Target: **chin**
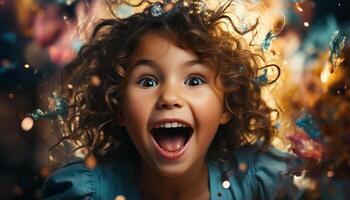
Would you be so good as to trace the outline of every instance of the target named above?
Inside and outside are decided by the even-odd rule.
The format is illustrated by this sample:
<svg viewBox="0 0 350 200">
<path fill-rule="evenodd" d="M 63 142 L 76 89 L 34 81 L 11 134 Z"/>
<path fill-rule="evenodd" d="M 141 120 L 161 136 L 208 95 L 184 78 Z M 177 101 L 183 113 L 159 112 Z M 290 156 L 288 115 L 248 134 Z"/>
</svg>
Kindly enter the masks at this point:
<svg viewBox="0 0 350 200">
<path fill-rule="evenodd" d="M 183 176 L 188 173 L 189 169 L 190 169 L 189 164 L 183 163 L 175 163 L 177 164 L 172 163 L 167 165 L 161 164 L 160 166 L 156 166 L 156 170 L 155 168 L 156 173 L 157 173 L 163 177 L 168 178 L 177 178 Z"/>
</svg>

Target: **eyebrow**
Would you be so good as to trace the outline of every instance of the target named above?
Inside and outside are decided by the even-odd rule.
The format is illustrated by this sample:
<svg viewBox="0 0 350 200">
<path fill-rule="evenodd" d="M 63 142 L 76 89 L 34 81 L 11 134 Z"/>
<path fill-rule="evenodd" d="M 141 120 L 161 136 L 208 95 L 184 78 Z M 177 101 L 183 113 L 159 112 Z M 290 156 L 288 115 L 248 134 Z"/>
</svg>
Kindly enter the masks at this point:
<svg viewBox="0 0 350 200">
<path fill-rule="evenodd" d="M 131 69 L 135 69 L 134 68 L 139 66 L 144 65 L 157 68 L 158 66 L 159 65 L 155 62 L 151 60 L 147 59 L 141 59 L 136 62 L 136 63 L 131 66 Z M 193 59 L 195 60 L 190 60 L 185 62 L 185 63 L 182 64 L 183 67 L 189 67 L 199 64 L 201 64 L 206 67 L 208 66 L 202 61 L 198 59 Z"/>
</svg>

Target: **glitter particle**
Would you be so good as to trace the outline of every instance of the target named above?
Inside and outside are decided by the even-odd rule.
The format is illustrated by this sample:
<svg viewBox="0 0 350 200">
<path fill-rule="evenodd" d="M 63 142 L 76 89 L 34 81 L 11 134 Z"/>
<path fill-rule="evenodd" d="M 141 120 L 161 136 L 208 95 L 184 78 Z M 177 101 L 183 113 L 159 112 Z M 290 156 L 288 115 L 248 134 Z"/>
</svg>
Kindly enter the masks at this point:
<svg viewBox="0 0 350 200">
<path fill-rule="evenodd" d="M 326 83 L 328 80 L 330 75 L 330 71 L 326 68 L 321 72 L 320 78 L 322 83 Z"/>
<path fill-rule="evenodd" d="M 25 64 L 24 66 L 26 69 L 30 68 L 30 65 L 29 64 Z"/>
<path fill-rule="evenodd" d="M 72 84 L 68 84 L 67 86 L 69 89 L 73 89 L 73 85 Z"/>
<path fill-rule="evenodd" d="M 100 80 L 99 76 L 95 75 L 93 75 L 90 77 L 90 81 L 92 85 L 96 87 L 100 86 L 101 82 L 101 78 Z"/>
<path fill-rule="evenodd" d="M 41 169 L 40 174 L 42 177 L 48 177 L 50 173 L 50 170 L 46 167 L 45 167 Z"/>
<path fill-rule="evenodd" d="M 334 171 L 331 170 L 327 172 L 327 177 L 331 178 L 332 177 L 334 176 Z"/>
<path fill-rule="evenodd" d="M 90 155 L 86 157 L 85 162 L 86 167 L 90 169 L 94 169 L 95 168 L 97 164 L 97 160 L 96 159 L 93 155 Z"/>
<path fill-rule="evenodd" d="M 120 195 L 116 196 L 115 200 L 126 200 L 126 199 L 123 195 Z"/>
<path fill-rule="evenodd" d="M 241 172 L 245 172 L 246 171 L 248 167 L 247 163 L 241 162 L 240 164 L 239 162 L 239 167 L 238 167 Z"/>
<path fill-rule="evenodd" d="M 330 69 L 332 74 L 335 71 L 339 65 L 344 59 L 345 58 L 341 58 L 341 52 L 345 45 L 346 36 L 342 34 L 340 34 L 339 30 L 337 30 L 333 32 L 331 41 L 329 45 L 330 54 L 329 56 L 329 60 L 332 66 Z"/>
<path fill-rule="evenodd" d="M 226 189 L 230 187 L 230 182 L 226 180 L 222 183 L 223 188 L 225 188 Z"/>
<path fill-rule="evenodd" d="M 9 93 L 8 96 L 8 98 L 13 99 L 15 98 L 15 94 L 13 93 Z"/>
<path fill-rule="evenodd" d="M 26 117 L 22 120 L 21 125 L 21 126 L 24 131 L 28 131 L 31 130 L 34 124 L 34 122 L 33 118 L 28 116 L 29 117 Z"/>
<path fill-rule="evenodd" d="M 49 160 L 53 162 L 54 161 L 55 161 L 52 155 L 50 153 L 49 158 Z"/>
<path fill-rule="evenodd" d="M 304 26 L 307 27 L 309 27 L 309 23 L 308 22 L 304 22 Z"/>
<path fill-rule="evenodd" d="M 303 8 L 301 7 L 299 2 L 298 1 L 295 5 L 296 7 L 299 12 L 303 12 Z"/>
<path fill-rule="evenodd" d="M 163 11 L 162 4 L 158 3 L 155 3 L 155 4 L 151 6 L 151 15 L 154 17 L 158 17 L 162 15 L 163 13 Z"/>
</svg>

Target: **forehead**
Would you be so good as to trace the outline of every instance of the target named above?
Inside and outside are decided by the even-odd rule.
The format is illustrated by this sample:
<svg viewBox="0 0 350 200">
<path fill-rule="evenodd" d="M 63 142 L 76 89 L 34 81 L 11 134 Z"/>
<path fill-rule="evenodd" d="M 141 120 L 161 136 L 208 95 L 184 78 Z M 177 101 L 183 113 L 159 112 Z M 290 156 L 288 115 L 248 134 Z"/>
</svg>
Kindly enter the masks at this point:
<svg viewBox="0 0 350 200">
<path fill-rule="evenodd" d="M 163 32 L 147 32 L 141 36 L 139 40 L 138 44 L 134 52 L 131 57 L 131 63 L 136 60 L 139 59 L 161 60 L 162 59 L 169 55 L 176 56 L 180 59 L 198 59 L 198 56 L 194 52 L 194 51 L 190 49 L 186 49 L 179 47 L 171 36 Z"/>
<path fill-rule="evenodd" d="M 192 61 L 197 61 L 194 63 L 200 63 L 208 69 L 212 71 L 216 74 L 218 72 L 218 68 L 216 66 L 209 57 L 202 58 L 195 53 L 195 48 L 192 49 L 189 44 L 184 41 L 180 41 L 170 33 L 166 33 L 165 31 L 151 31 L 145 33 L 141 36 L 133 53 L 130 57 L 128 71 L 132 71 L 136 63 L 142 60 L 150 60 L 160 64 L 169 65 L 182 65 L 187 62 Z"/>
</svg>

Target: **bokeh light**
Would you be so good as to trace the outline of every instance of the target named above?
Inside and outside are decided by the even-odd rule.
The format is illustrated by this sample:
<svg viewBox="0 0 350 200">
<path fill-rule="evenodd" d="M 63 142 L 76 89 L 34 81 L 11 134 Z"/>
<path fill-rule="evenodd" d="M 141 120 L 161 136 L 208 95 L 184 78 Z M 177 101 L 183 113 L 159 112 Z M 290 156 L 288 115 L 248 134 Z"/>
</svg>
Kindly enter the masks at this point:
<svg viewBox="0 0 350 200">
<path fill-rule="evenodd" d="M 24 131 L 30 131 L 34 125 L 34 121 L 32 117 L 27 116 L 27 117 L 24 118 L 21 123 L 21 126 Z"/>
</svg>

